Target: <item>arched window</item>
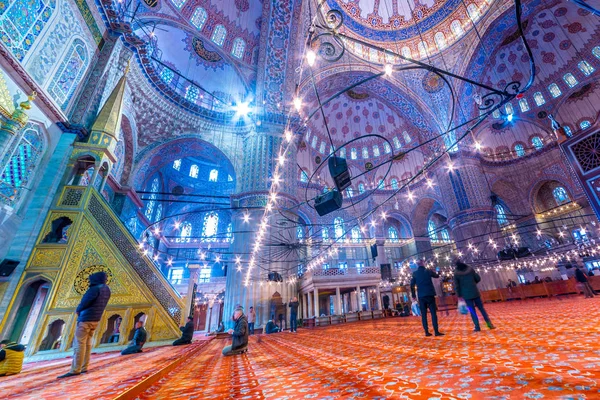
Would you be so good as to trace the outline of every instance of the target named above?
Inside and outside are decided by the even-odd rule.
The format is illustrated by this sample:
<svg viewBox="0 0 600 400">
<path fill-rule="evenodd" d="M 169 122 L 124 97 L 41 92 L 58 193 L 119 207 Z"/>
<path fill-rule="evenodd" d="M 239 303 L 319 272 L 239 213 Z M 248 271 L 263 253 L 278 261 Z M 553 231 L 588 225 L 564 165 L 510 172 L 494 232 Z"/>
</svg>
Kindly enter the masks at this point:
<svg viewBox="0 0 600 400">
<path fill-rule="evenodd" d="M 161 219 L 162 215 L 162 208 L 163 208 L 162 204 L 158 204 L 156 208 L 156 211 L 154 217 L 154 222 L 158 221 Z"/>
<path fill-rule="evenodd" d="M 297 230 L 296 234 L 298 241 L 303 240 L 304 236 L 304 231 L 303 227 L 299 225 L 298 227 L 297 225 Z"/>
<path fill-rule="evenodd" d="M 320 153 L 325 154 L 326 147 L 326 143 L 324 141 L 320 143 L 320 147 L 319 149 Z"/>
<path fill-rule="evenodd" d="M 405 47 L 402 48 L 401 51 L 402 56 L 406 58 L 412 59 L 412 56 L 410 48 L 405 46 Z"/>
<path fill-rule="evenodd" d="M 191 234 L 192 234 L 192 224 L 188 222 L 185 222 L 181 225 L 179 237 L 179 241 L 183 243 L 189 243 Z"/>
<path fill-rule="evenodd" d="M 168 84 L 170 84 L 172 81 L 174 77 L 174 73 L 170 68 L 166 67 L 164 67 L 160 73 L 160 76 L 163 81 Z"/>
<path fill-rule="evenodd" d="M 474 21 L 475 21 L 480 17 L 480 13 L 479 10 L 476 5 L 472 3 L 467 6 L 467 11 L 470 18 Z"/>
<path fill-rule="evenodd" d="M 508 221 L 505 210 L 503 206 L 499 204 L 497 204 L 496 206 L 495 204 L 496 216 L 498 224 L 502 226 L 508 224 Z"/>
<path fill-rule="evenodd" d="M 402 134 L 403 137 L 405 142 L 408 143 L 410 143 L 412 139 L 411 138 L 407 131 L 403 131 Z"/>
<path fill-rule="evenodd" d="M 519 105 L 521 112 L 525 112 L 529 110 L 530 108 L 528 104 L 528 102 L 526 98 L 521 98 L 519 101 Z"/>
<path fill-rule="evenodd" d="M 450 238 L 448 230 L 444 228 L 440 232 L 442 241 L 445 242 L 450 242 Z"/>
<path fill-rule="evenodd" d="M 303 170 L 301 172 L 300 178 L 301 182 L 308 182 L 309 178 L 308 174 Z"/>
<path fill-rule="evenodd" d="M 394 190 L 398 190 L 399 186 L 398 187 L 398 182 L 396 178 L 392 178 L 391 181 L 391 188 Z"/>
<path fill-rule="evenodd" d="M 419 41 L 417 48 L 419 52 L 420 57 L 422 58 L 426 58 L 428 55 L 428 47 L 426 42 L 422 41 L 420 43 Z"/>
<path fill-rule="evenodd" d="M 323 227 L 321 232 L 323 241 L 328 241 L 329 239 L 329 231 L 327 227 Z"/>
<path fill-rule="evenodd" d="M 523 145 L 519 144 L 516 144 L 514 148 L 517 156 L 520 157 L 524 156 L 525 155 L 525 151 Z"/>
<path fill-rule="evenodd" d="M 228 173 L 227 181 L 229 182 L 233 182 L 233 177 L 229 174 Z"/>
<path fill-rule="evenodd" d="M 216 234 L 217 235 L 219 216 L 216 212 L 212 212 L 205 214 L 203 223 L 202 234 L 202 240 L 206 242 L 213 242 L 217 240 Z"/>
<path fill-rule="evenodd" d="M 385 184 L 383 179 L 380 179 L 377 187 L 378 189 L 383 190 L 385 188 Z"/>
<path fill-rule="evenodd" d="M 568 86 L 572 88 L 573 87 L 577 85 L 578 83 L 577 79 L 570 73 L 568 73 L 563 76 L 563 79 Z"/>
<path fill-rule="evenodd" d="M 428 235 L 430 239 L 431 242 L 436 242 L 438 241 L 435 223 L 431 220 L 429 220 L 428 225 Z"/>
<path fill-rule="evenodd" d="M 370 48 L 369 51 L 369 57 L 370 61 L 375 62 L 379 62 L 379 54 L 377 50 L 373 48 Z"/>
<path fill-rule="evenodd" d="M 185 99 L 187 100 L 194 103 L 197 101 L 199 94 L 199 90 L 196 86 L 192 85 L 190 85 L 186 88 Z"/>
<path fill-rule="evenodd" d="M 218 170 L 214 169 L 212 169 L 209 173 L 209 182 L 217 182 L 218 176 Z"/>
<path fill-rule="evenodd" d="M 464 32 L 460 22 L 458 20 L 454 20 L 451 24 L 451 29 L 456 38 L 460 37 Z"/>
<path fill-rule="evenodd" d="M 505 106 L 505 110 L 508 115 L 514 114 L 514 109 L 511 103 L 506 103 Z"/>
<path fill-rule="evenodd" d="M 341 148 L 339 152 L 340 157 L 345 158 L 346 156 L 346 148 Z"/>
<path fill-rule="evenodd" d="M 89 186 L 95 169 L 93 168 L 95 167 L 91 166 L 83 173 L 79 181 L 79 186 Z"/>
<path fill-rule="evenodd" d="M 596 58 L 600 59 L 600 46 L 597 46 L 592 49 L 592 53 Z"/>
<path fill-rule="evenodd" d="M 500 111 L 497 109 L 492 112 L 492 117 L 495 118 L 500 118 Z"/>
<path fill-rule="evenodd" d="M 351 229 L 351 237 L 352 243 L 359 243 L 362 241 L 362 237 L 360 229 L 358 226 L 356 226 Z"/>
<path fill-rule="evenodd" d="M 348 198 L 352 198 L 353 196 L 353 191 L 352 187 L 348 187 L 346 190 L 347 196 Z"/>
<path fill-rule="evenodd" d="M 190 168 L 189 176 L 193 178 L 198 178 L 199 168 L 197 165 L 193 164 Z"/>
<path fill-rule="evenodd" d="M 311 141 L 311 146 L 312 148 L 316 149 L 317 141 L 318 140 L 317 136 L 313 136 L 312 140 Z"/>
<path fill-rule="evenodd" d="M 89 60 L 87 47 L 83 41 L 79 39 L 75 39 L 71 44 L 52 80 L 48 88 L 49 94 L 53 97 L 63 110 L 66 110 L 70 101 L 82 79 L 89 64 Z"/>
<path fill-rule="evenodd" d="M 567 136 L 570 137 L 572 136 L 572 132 L 571 128 L 567 125 L 564 125 L 563 127 Z"/>
<path fill-rule="evenodd" d="M 160 187 L 160 183 L 158 177 L 155 177 L 151 183 L 150 192 L 149 198 L 146 204 L 145 217 L 150 221 L 152 220 L 152 216 L 156 205 L 157 193 Z"/>
<path fill-rule="evenodd" d="M 181 9 L 183 5 L 184 5 L 186 0 L 171 0 L 174 5 L 179 9 Z"/>
<path fill-rule="evenodd" d="M 363 52 L 362 45 L 359 43 L 354 43 L 354 47 L 355 55 L 356 53 L 359 57 L 363 57 Z"/>
<path fill-rule="evenodd" d="M 222 25 L 217 25 L 214 30 L 211 39 L 213 42 L 219 46 L 223 46 L 227 32 L 225 27 Z"/>
<path fill-rule="evenodd" d="M 591 126 L 591 122 L 589 120 L 585 120 L 580 123 L 580 128 L 582 129 L 586 129 L 590 127 Z"/>
<path fill-rule="evenodd" d="M 178 160 L 174 160 L 172 168 L 178 171 L 179 171 L 181 166 L 181 159 L 176 159 Z"/>
<path fill-rule="evenodd" d="M 384 144 L 384 150 L 386 154 L 392 153 L 391 152 L 391 147 L 386 141 Z"/>
<path fill-rule="evenodd" d="M 546 102 L 544 97 L 541 92 L 537 92 L 533 94 L 534 100 L 537 106 L 542 106 Z"/>
<path fill-rule="evenodd" d="M 359 183 L 358 187 L 359 193 L 359 194 L 363 194 L 365 192 L 365 188 L 363 183 Z"/>
<path fill-rule="evenodd" d="M 378 145 L 373 145 L 373 151 L 374 157 L 379 157 L 380 155 L 380 150 Z"/>
<path fill-rule="evenodd" d="M 399 242 L 399 238 L 398 231 L 393 227 L 389 227 L 388 232 L 388 238 L 390 242 L 395 243 Z"/>
<path fill-rule="evenodd" d="M 226 237 L 226 241 L 230 243 L 233 243 L 234 239 L 233 236 L 233 232 L 232 223 L 230 222 L 227 226 Z"/>
<path fill-rule="evenodd" d="M 351 158 L 352 160 L 356 160 L 357 158 L 357 152 L 356 148 L 351 148 Z"/>
<path fill-rule="evenodd" d="M 198 30 L 202 30 L 203 27 L 207 19 L 208 15 L 205 9 L 201 7 L 197 7 L 194 12 L 191 18 L 191 22 Z"/>
<path fill-rule="evenodd" d="M 443 140 L 444 138 L 445 147 L 447 148 L 448 152 L 453 153 L 457 151 L 458 151 L 458 145 L 456 139 L 455 131 L 450 131 L 444 135 Z"/>
<path fill-rule="evenodd" d="M 553 83 L 548 86 L 548 89 L 552 97 L 555 98 L 561 95 L 562 93 L 561 89 L 559 87 L 556 83 Z"/>
<path fill-rule="evenodd" d="M 393 143 L 395 148 L 398 149 L 400 149 L 402 146 L 400 141 L 398 137 L 396 135 L 393 139 Z"/>
<path fill-rule="evenodd" d="M 239 59 L 242 59 L 244 54 L 245 46 L 246 45 L 244 40 L 240 38 L 236 38 L 233 43 L 231 54 L 235 57 Z"/>
<path fill-rule="evenodd" d="M 363 159 L 365 159 L 369 158 L 369 152 L 367 147 L 363 147 L 362 150 L 362 155 Z"/>
<path fill-rule="evenodd" d="M 564 187 L 559 186 L 554 189 L 552 193 L 555 200 L 559 205 L 569 201 L 569 197 Z"/>
<path fill-rule="evenodd" d="M 439 50 L 442 50 L 447 46 L 445 37 L 443 33 L 441 32 L 437 32 L 434 37 L 435 42 Z"/>
<path fill-rule="evenodd" d="M 582 73 L 586 76 L 588 76 L 592 74 L 595 70 L 595 68 L 586 61 L 582 61 L 578 63 L 578 67 Z"/>
<path fill-rule="evenodd" d="M 538 150 L 542 148 L 543 147 L 543 143 L 540 137 L 536 136 L 532 138 L 532 143 L 534 147 Z"/>
<path fill-rule="evenodd" d="M 335 239 L 337 240 L 342 238 L 344 234 L 344 222 L 342 218 L 337 216 L 334 220 L 334 229 Z"/>
</svg>

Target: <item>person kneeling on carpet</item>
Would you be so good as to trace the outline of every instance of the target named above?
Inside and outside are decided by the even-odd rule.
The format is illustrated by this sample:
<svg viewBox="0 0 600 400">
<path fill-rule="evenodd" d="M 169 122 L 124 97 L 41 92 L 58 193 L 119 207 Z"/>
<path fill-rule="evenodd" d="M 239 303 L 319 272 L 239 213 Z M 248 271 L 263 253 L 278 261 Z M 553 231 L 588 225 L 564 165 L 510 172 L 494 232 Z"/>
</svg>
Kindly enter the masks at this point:
<svg viewBox="0 0 600 400">
<path fill-rule="evenodd" d="M 191 344 L 193 336 L 194 331 L 193 318 L 192 316 L 189 316 L 186 325 L 183 327 L 179 327 L 182 332 L 182 336 L 178 339 L 173 342 L 173 346 L 181 345 L 186 344 Z"/>
<path fill-rule="evenodd" d="M 135 325 L 136 330 L 135 331 L 134 336 L 129 346 L 123 350 L 122 349 L 121 355 L 125 355 L 137 353 L 141 353 L 144 345 L 147 339 L 147 333 L 143 325 L 144 321 L 138 320 Z"/>
<path fill-rule="evenodd" d="M 25 346 L 16 343 L 9 340 L 4 340 L 0 342 L 0 376 L 11 375 L 17 374 L 21 372 L 23 363 Z"/>
<path fill-rule="evenodd" d="M 269 320 L 266 325 L 265 328 L 265 332 L 266 334 L 270 334 L 280 332 L 280 328 L 275 324 L 273 320 Z"/>
<path fill-rule="evenodd" d="M 234 329 L 229 329 L 228 333 L 232 335 L 232 345 L 226 346 L 222 352 L 224 356 L 239 354 L 247 351 L 248 341 L 248 335 L 249 333 L 247 320 L 242 307 L 237 307 L 234 312 L 233 319 L 235 323 Z"/>
</svg>

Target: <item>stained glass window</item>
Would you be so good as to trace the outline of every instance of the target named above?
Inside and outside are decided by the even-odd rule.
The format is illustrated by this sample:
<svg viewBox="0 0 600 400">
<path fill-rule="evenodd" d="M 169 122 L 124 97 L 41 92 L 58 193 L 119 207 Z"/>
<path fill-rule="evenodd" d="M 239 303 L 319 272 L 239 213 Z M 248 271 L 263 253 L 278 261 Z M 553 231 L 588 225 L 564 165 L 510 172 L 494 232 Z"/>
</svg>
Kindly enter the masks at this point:
<svg viewBox="0 0 600 400">
<path fill-rule="evenodd" d="M 561 89 L 559 87 L 556 83 L 553 83 L 548 86 L 548 89 L 552 97 L 555 98 L 561 95 L 562 93 Z"/>
<path fill-rule="evenodd" d="M 183 243 L 189 243 L 191 234 L 192 234 L 192 224 L 189 222 L 185 222 L 181 225 L 179 237 L 179 241 Z"/>
<path fill-rule="evenodd" d="M 342 218 L 338 217 L 334 219 L 334 230 L 335 238 L 336 240 L 342 238 L 344 234 L 344 222 Z"/>
<path fill-rule="evenodd" d="M 322 230 L 322 237 L 323 241 L 328 241 L 329 239 L 329 231 L 327 227 L 323 227 Z"/>
<path fill-rule="evenodd" d="M 585 120 L 580 123 L 580 128 L 582 129 L 586 129 L 590 127 L 591 126 L 591 122 L 589 120 Z"/>
<path fill-rule="evenodd" d="M 525 155 L 525 151 L 523 145 L 519 144 L 515 145 L 515 151 L 517 156 L 520 157 L 524 156 Z"/>
<path fill-rule="evenodd" d="M 446 46 L 446 40 L 444 34 L 441 32 L 437 32 L 434 37 L 434 39 L 439 50 L 441 50 L 445 48 Z"/>
<path fill-rule="evenodd" d="M 564 125 L 563 127 L 567 136 L 570 137 L 572 136 L 572 132 L 571 128 L 567 125 Z"/>
<path fill-rule="evenodd" d="M 578 63 L 578 67 L 585 76 L 589 76 L 591 74 L 595 71 L 595 68 L 586 61 L 582 61 Z"/>
<path fill-rule="evenodd" d="M 190 85 L 186 88 L 185 98 L 189 101 L 192 102 L 196 102 L 198 98 L 199 94 L 199 90 L 196 86 Z"/>
<path fill-rule="evenodd" d="M 339 153 L 340 155 L 340 157 L 345 158 L 346 156 L 346 148 L 341 148 Z"/>
<path fill-rule="evenodd" d="M 218 170 L 214 169 L 212 169 L 209 174 L 209 182 L 217 182 L 218 176 Z"/>
<path fill-rule="evenodd" d="M 530 108 L 528 102 L 526 98 L 521 98 L 519 101 L 519 105 L 521 112 L 525 112 L 529 110 Z"/>
<path fill-rule="evenodd" d="M 500 111 L 497 109 L 492 112 L 492 117 L 495 118 L 500 118 Z"/>
<path fill-rule="evenodd" d="M 597 46 L 592 49 L 592 53 L 596 58 L 600 59 L 600 46 Z"/>
<path fill-rule="evenodd" d="M 208 242 L 213 242 L 217 240 L 217 231 L 218 227 L 219 215 L 215 212 L 212 212 L 205 214 L 203 223 L 202 234 L 202 240 Z"/>
<path fill-rule="evenodd" d="M 351 148 L 351 158 L 352 160 L 356 160 L 357 158 L 357 152 L 356 148 Z"/>
<path fill-rule="evenodd" d="M 179 9 L 181 9 L 185 3 L 186 0 L 171 0 L 174 5 Z"/>
<path fill-rule="evenodd" d="M 419 41 L 417 48 L 419 52 L 420 57 L 422 58 L 426 58 L 428 55 L 428 47 L 426 43 L 422 41 L 420 43 Z"/>
<path fill-rule="evenodd" d="M 224 26 L 222 25 L 217 25 L 214 30 L 211 39 L 213 42 L 219 46 L 223 46 L 227 32 Z"/>
<path fill-rule="evenodd" d="M 233 178 L 232 176 L 228 174 L 227 181 L 229 182 L 233 182 Z"/>
<path fill-rule="evenodd" d="M 375 62 L 379 62 L 379 54 L 377 50 L 373 48 L 370 48 L 369 51 L 369 55 L 370 61 Z"/>
<path fill-rule="evenodd" d="M 563 79 L 568 86 L 572 88 L 573 87 L 577 85 L 578 83 L 577 79 L 570 73 L 568 73 L 563 76 Z"/>
<path fill-rule="evenodd" d="M 156 205 L 157 193 L 160 187 L 160 183 L 158 177 L 155 177 L 151 183 L 150 192 L 149 198 L 146 204 L 145 216 L 150 222 L 152 219 L 152 215 L 154 211 Z"/>
<path fill-rule="evenodd" d="M 474 21 L 476 21 L 479 17 L 480 15 L 479 10 L 475 4 L 469 4 L 467 7 L 467 11 L 469 15 L 470 18 Z"/>
<path fill-rule="evenodd" d="M 189 176 L 193 178 L 198 178 L 199 168 L 197 165 L 193 164 L 190 168 Z"/>
<path fill-rule="evenodd" d="M 314 149 L 316 149 L 317 141 L 317 136 L 313 136 L 311 143 L 311 147 Z"/>
<path fill-rule="evenodd" d="M 183 268 L 173 268 L 169 270 L 170 278 L 170 280 L 173 285 L 178 285 L 182 283 L 184 272 Z"/>
<path fill-rule="evenodd" d="M 569 201 L 569 197 L 564 187 L 556 187 L 553 191 L 553 196 L 555 200 L 558 204 L 561 204 L 566 202 Z"/>
<path fill-rule="evenodd" d="M 402 146 L 400 141 L 398 137 L 396 135 L 393 139 L 393 143 L 395 148 L 398 149 L 400 149 Z"/>
<path fill-rule="evenodd" d="M 360 228 L 357 226 L 356 226 L 351 229 L 351 237 L 352 243 L 360 243 L 362 240 Z"/>
<path fill-rule="evenodd" d="M 542 106 L 546 102 L 544 97 L 541 92 L 537 92 L 533 94 L 534 100 L 537 106 Z"/>
<path fill-rule="evenodd" d="M 309 178 L 308 174 L 304 171 L 301 171 L 301 175 L 300 178 L 301 182 L 308 182 Z"/>
<path fill-rule="evenodd" d="M 231 221 L 227 226 L 226 237 L 226 241 L 230 243 L 233 243 L 234 240 L 233 235 L 233 229 Z"/>
<path fill-rule="evenodd" d="M 360 43 L 354 43 L 354 51 L 358 56 L 363 57 L 362 46 Z"/>
<path fill-rule="evenodd" d="M 162 208 L 163 208 L 162 204 L 158 204 L 156 208 L 156 211 L 154 216 L 154 220 L 155 222 L 160 220 L 162 216 Z"/>
<path fill-rule="evenodd" d="M 296 235 L 298 240 L 303 240 L 304 236 L 304 230 L 302 226 L 297 226 L 297 230 Z"/>
<path fill-rule="evenodd" d="M 347 196 L 348 198 L 352 198 L 353 196 L 353 191 L 352 187 L 348 187 L 346 190 Z"/>
<path fill-rule="evenodd" d="M 393 227 L 389 227 L 388 232 L 388 238 L 390 242 L 395 243 L 399 242 L 399 240 L 398 231 Z"/>
<path fill-rule="evenodd" d="M 399 186 L 398 188 L 398 182 L 396 178 L 392 178 L 391 181 L 391 188 L 394 190 L 398 190 Z"/>
<path fill-rule="evenodd" d="M 198 279 L 199 282 L 208 283 L 210 282 L 211 274 L 211 268 L 210 268 L 204 267 L 206 268 L 201 268 L 199 272 Z"/>
<path fill-rule="evenodd" d="M 411 51 L 410 48 L 405 46 L 405 47 L 402 48 L 401 53 L 403 57 L 411 59 L 412 57 Z"/>
<path fill-rule="evenodd" d="M 319 149 L 320 153 L 324 154 L 325 152 L 326 147 L 326 143 L 325 142 L 321 142 L 320 144 L 320 148 Z"/>
<path fill-rule="evenodd" d="M 173 165 L 173 169 L 177 170 L 178 171 L 180 170 L 181 164 L 181 159 L 176 159 L 178 160 L 174 160 Z"/>
<path fill-rule="evenodd" d="M 451 24 L 451 29 L 456 38 L 460 37 L 464 32 L 460 22 L 458 20 L 454 20 Z"/>
<path fill-rule="evenodd" d="M 430 239 L 431 242 L 437 242 L 438 239 L 437 236 L 435 223 L 433 221 L 429 220 L 428 225 L 428 235 Z"/>
<path fill-rule="evenodd" d="M 84 42 L 79 39 L 75 39 L 71 44 L 69 49 L 62 61 L 51 82 L 48 89 L 51 96 L 60 104 L 62 109 L 66 110 L 71 99 L 82 79 L 89 64 L 89 60 L 87 48 Z"/>
<path fill-rule="evenodd" d="M 442 241 L 446 242 L 450 242 L 450 239 L 448 230 L 444 228 L 440 232 L 442 239 Z"/>
<path fill-rule="evenodd" d="M 386 141 L 384 144 L 384 150 L 386 154 L 392 153 L 391 152 L 391 147 Z"/>
<path fill-rule="evenodd" d="M 446 149 L 451 153 L 458 151 L 458 144 L 456 143 L 456 139 L 455 132 L 451 131 L 444 135 L 444 141 Z"/>
<path fill-rule="evenodd" d="M 539 137 L 536 136 L 532 138 L 532 143 L 535 148 L 539 150 L 539 149 L 543 148 L 543 143 L 540 137 Z"/>
<path fill-rule="evenodd" d="M 499 204 L 498 204 L 494 207 L 496 211 L 496 216 L 498 224 L 502 226 L 508 224 L 508 221 L 505 210 L 503 206 Z"/>
<path fill-rule="evenodd" d="M 365 188 L 363 183 L 359 183 L 358 187 L 359 193 L 359 194 L 363 194 L 365 192 Z"/>
<path fill-rule="evenodd" d="M 231 54 L 235 57 L 239 59 L 242 59 L 244 54 L 245 46 L 245 42 L 244 40 L 240 38 L 236 38 L 233 43 L 232 51 Z"/>
<path fill-rule="evenodd" d="M 514 109 L 511 103 L 506 103 L 505 106 L 505 110 L 508 115 L 514 114 Z"/>
<path fill-rule="evenodd" d="M 402 134 L 403 137 L 405 142 L 408 143 L 410 143 L 412 139 L 411 138 L 407 131 L 403 131 Z"/>
<path fill-rule="evenodd" d="M 383 179 L 380 179 L 378 185 L 378 189 L 384 190 L 383 189 L 385 188 L 385 184 Z"/>
<path fill-rule="evenodd" d="M 379 157 L 380 155 L 380 150 L 378 145 L 374 145 L 373 148 L 373 153 L 375 157 Z"/>
<path fill-rule="evenodd" d="M 205 9 L 201 7 L 197 7 L 194 12 L 191 18 L 191 22 L 198 30 L 202 29 L 206 21 L 208 16 L 206 11 Z"/>
<path fill-rule="evenodd" d="M 369 152 L 367 147 L 363 147 L 362 150 L 362 158 L 365 159 L 369 158 Z"/>
</svg>

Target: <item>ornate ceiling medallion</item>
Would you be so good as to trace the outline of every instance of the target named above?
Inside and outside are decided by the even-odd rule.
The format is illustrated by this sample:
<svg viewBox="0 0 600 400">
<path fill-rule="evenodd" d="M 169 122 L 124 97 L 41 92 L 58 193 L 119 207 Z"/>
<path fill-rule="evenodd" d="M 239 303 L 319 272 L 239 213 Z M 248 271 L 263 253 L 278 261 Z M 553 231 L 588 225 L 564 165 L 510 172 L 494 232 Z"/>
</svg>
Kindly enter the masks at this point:
<svg viewBox="0 0 600 400">
<path fill-rule="evenodd" d="M 107 284 L 110 284 L 113 278 L 113 274 L 109 268 L 103 265 L 93 265 L 83 269 L 76 275 L 74 283 L 74 288 L 76 292 L 83 295 L 89 287 L 89 276 L 95 273 L 100 272 L 105 272 L 107 276 Z"/>
<path fill-rule="evenodd" d="M 444 82 L 442 78 L 437 74 L 433 72 L 429 71 L 424 74 L 422 81 L 422 86 L 425 91 L 431 94 L 436 93 L 442 90 L 444 86 Z"/>
</svg>

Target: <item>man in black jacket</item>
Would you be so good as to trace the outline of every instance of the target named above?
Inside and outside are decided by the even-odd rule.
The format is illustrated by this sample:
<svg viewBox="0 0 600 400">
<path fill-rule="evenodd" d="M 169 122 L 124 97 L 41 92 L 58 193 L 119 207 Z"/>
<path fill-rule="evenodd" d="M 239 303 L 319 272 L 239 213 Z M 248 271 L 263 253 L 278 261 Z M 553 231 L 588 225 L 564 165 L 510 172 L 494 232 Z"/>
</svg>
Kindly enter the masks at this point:
<svg viewBox="0 0 600 400">
<path fill-rule="evenodd" d="M 57 377 L 62 378 L 78 375 L 87 372 L 91 351 L 93 334 L 96 329 L 112 293 L 106 283 L 107 279 L 106 273 L 101 271 L 93 274 L 89 276 L 89 287 L 76 310 L 78 316 L 74 342 L 73 341 L 74 352 L 71 370 L 67 373 Z"/>
<path fill-rule="evenodd" d="M 189 315 L 186 325 L 183 327 L 179 327 L 182 332 L 182 336 L 178 339 L 173 342 L 174 346 L 186 344 L 191 344 L 193 336 L 194 330 L 193 321 L 193 317 Z"/>
<path fill-rule="evenodd" d="M 294 296 L 292 300 L 289 304 L 290 310 L 290 332 L 297 332 L 297 314 L 299 305 L 298 298 Z"/>
<path fill-rule="evenodd" d="M 427 312 L 428 308 L 430 312 L 435 336 L 443 336 L 444 334 L 439 331 L 438 326 L 436 300 L 435 301 L 436 292 L 433 283 L 432 278 L 439 278 L 439 274 L 426 268 L 424 261 L 420 260 L 416 262 L 418 267 L 413 273 L 411 283 L 412 300 L 416 300 L 415 287 L 416 286 L 418 293 L 419 304 L 421 312 L 422 324 L 425 331 L 425 336 L 432 336 L 428 329 Z"/>
<path fill-rule="evenodd" d="M 454 287 L 456 295 L 464 300 L 469 310 L 475 327 L 474 331 L 477 332 L 481 331 L 478 317 L 475 308 L 476 306 L 482 315 L 489 329 L 495 329 L 483 305 L 477 285 L 481 280 L 481 278 L 477 272 L 471 267 L 457 259 L 455 262 L 456 268 L 454 275 Z"/>
<path fill-rule="evenodd" d="M 135 325 L 136 330 L 135 331 L 133 339 L 128 347 L 121 351 L 121 355 L 125 355 L 137 353 L 141 353 L 144 345 L 147 339 L 147 333 L 144 327 L 144 321 L 138 320 Z"/>
<path fill-rule="evenodd" d="M 233 355 L 243 353 L 247 351 L 248 339 L 248 325 L 246 317 L 243 312 L 243 308 L 237 307 L 234 312 L 233 319 L 235 323 L 234 329 L 229 329 L 228 333 L 232 335 L 232 345 L 225 347 L 222 352 L 225 356 L 229 355 Z"/>
<path fill-rule="evenodd" d="M 595 297 L 595 293 L 588 280 L 584 272 L 582 270 L 580 265 L 575 268 L 575 278 L 578 285 L 582 290 L 586 298 L 591 298 Z"/>
</svg>

